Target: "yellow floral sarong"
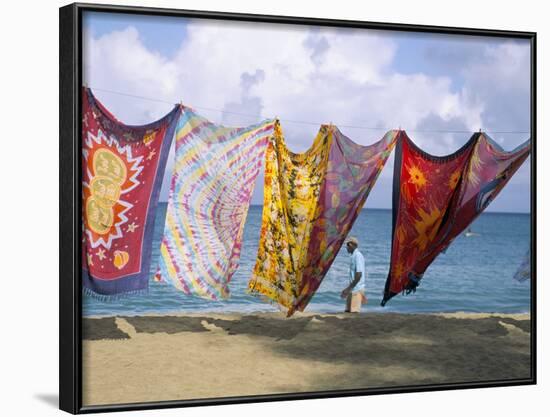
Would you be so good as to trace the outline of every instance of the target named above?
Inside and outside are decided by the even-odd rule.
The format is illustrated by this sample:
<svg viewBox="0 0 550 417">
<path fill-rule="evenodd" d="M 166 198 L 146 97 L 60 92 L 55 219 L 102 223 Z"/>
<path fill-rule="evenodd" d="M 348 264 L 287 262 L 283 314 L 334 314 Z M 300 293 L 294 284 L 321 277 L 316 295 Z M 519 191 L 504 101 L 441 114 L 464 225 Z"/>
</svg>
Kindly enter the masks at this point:
<svg viewBox="0 0 550 417">
<path fill-rule="evenodd" d="M 312 145 L 306 152 L 299 154 L 291 152 L 286 146 L 280 126 L 277 122 L 274 131 L 274 136 L 266 151 L 264 198 L 261 233 L 256 263 L 248 288 L 250 293 L 257 294 L 277 303 L 291 315 L 297 310 L 303 311 L 316 291 L 334 259 L 394 146 L 396 133 L 390 132 L 381 140 L 370 146 L 362 146 L 353 142 L 332 125 L 322 125 Z"/>
</svg>

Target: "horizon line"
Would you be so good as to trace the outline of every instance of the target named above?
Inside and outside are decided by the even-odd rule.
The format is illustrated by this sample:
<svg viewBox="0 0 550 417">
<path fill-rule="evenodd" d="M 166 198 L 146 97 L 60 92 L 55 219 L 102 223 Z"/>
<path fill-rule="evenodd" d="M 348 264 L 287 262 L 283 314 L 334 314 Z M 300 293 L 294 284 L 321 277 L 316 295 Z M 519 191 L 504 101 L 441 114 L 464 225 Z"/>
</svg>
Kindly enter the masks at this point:
<svg viewBox="0 0 550 417">
<path fill-rule="evenodd" d="M 495 211 L 487 210 L 480 213 L 483 214 L 512 214 L 531 215 L 531 211 Z M 392 209 L 391 207 L 387 208 L 381 207 L 364 207 L 360 210 L 382 210 L 391 211 Z M 263 207 L 263 204 L 252 204 L 251 202 L 250 206 L 257 207 Z M 166 200 L 159 200 L 159 202 L 164 203 L 168 203 L 168 201 Z"/>
</svg>

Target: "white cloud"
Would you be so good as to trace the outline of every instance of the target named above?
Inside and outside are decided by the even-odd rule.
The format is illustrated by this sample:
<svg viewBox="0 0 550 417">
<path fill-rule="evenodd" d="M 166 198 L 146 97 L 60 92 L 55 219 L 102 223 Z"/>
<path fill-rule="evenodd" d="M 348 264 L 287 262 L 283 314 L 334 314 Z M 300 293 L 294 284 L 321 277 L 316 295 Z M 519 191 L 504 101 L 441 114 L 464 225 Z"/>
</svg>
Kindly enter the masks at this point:
<svg viewBox="0 0 550 417">
<path fill-rule="evenodd" d="M 433 80 L 421 74 L 408 76 L 391 73 L 389 67 L 396 50 L 395 44 L 387 38 L 357 30 L 327 29 L 317 30 L 285 25 L 261 25 L 252 23 L 215 22 L 208 21 L 188 24 L 188 37 L 173 60 L 167 60 L 160 55 L 146 49 L 136 29 L 132 27 L 120 32 L 113 32 L 96 40 L 92 39 L 85 46 L 87 61 L 85 79 L 90 85 L 170 101 L 180 99 L 192 106 L 222 109 L 243 95 L 241 79 L 245 74 L 263 73 L 262 79 L 248 87 L 250 96 L 260 98 L 263 117 L 279 116 L 286 119 L 336 123 L 398 126 L 397 119 L 404 127 L 413 126 L 419 116 L 435 112 L 448 112 L 455 98 L 450 91 L 450 80 L 442 78 Z M 303 146 L 310 142 L 318 127 L 299 127 L 289 124 L 284 127 L 290 132 L 303 133 L 307 130 L 309 135 L 298 141 Z M 143 110 L 136 117 L 131 100 L 104 95 L 106 102 L 122 101 L 129 118 L 145 117 Z M 140 103 L 140 109 L 152 107 L 150 103 Z M 221 120 L 220 114 L 216 116 L 211 114 L 211 118 Z M 325 45 L 320 53 L 318 45 Z M 242 117 L 241 124 L 247 121 Z"/>
<path fill-rule="evenodd" d="M 94 39 L 88 34 L 84 33 L 84 69 L 83 74 L 84 82 L 91 87 L 95 87 L 147 97 L 152 97 L 165 100 L 175 95 L 179 73 L 176 64 L 147 49 L 139 38 L 139 32 L 133 27 L 128 27 L 123 31 L 113 32 L 98 39 Z M 95 93 L 119 118 L 128 123 L 147 123 L 161 117 L 169 111 L 172 106 L 165 104 L 157 104 L 153 102 L 96 91 Z"/>
<path fill-rule="evenodd" d="M 529 97 L 529 78 L 525 76 L 525 63 L 528 59 L 529 48 L 511 43 L 487 46 L 483 52 L 483 59 L 469 60 L 462 71 L 464 82 L 460 90 L 453 89 L 451 77 L 396 73 L 391 66 L 398 48 L 396 42 L 373 31 L 326 28 L 318 29 L 298 26 L 204 20 L 187 23 L 187 36 L 180 49 L 171 60 L 146 48 L 136 29 L 132 27 L 94 39 L 85 33 L 85 81 L 91 86 L 174 102 L 181 100 L 212 120 L 234 125 L 245 125 L 263 118 L 280 116 L 290 149 L 299 152 L 308 148 L 319 128 L 315 123 L 333 123 L 339 125 L 402 128 L 410 131 L 410 137 L 428 152 L 441 155 L 455 151 L 469 138 L 468 134 L 436 134 L 413 132 L 417 130 L 464 130 L 477 131 L 480 126 L 507 127 L 508 122 L 523 123 L 525 118 L 525 97 Z M 97 91 L 96 95 L 126 123 L 147 123 L 170 111 L 171 105 L 114 95 Z M 342 127 L 342 131 L 360 144 L 372 143 L 383 135 L 384 130 L 367 130 Z M 247 117 L 204 109 L 219 109 L 251 115 Z M 391 165 L 384 170 L 383 176 L 392 177 Z M 257 187 L 254 201 L 260 201 L 261 187 Z M 311 124 L 290 123 L 292 120 L 315 122 Z M 510 138 L 495 138 L 503 141 L 506 149 Z M 510 104 L 510 95 L 518 101 Z"/>
</svg>

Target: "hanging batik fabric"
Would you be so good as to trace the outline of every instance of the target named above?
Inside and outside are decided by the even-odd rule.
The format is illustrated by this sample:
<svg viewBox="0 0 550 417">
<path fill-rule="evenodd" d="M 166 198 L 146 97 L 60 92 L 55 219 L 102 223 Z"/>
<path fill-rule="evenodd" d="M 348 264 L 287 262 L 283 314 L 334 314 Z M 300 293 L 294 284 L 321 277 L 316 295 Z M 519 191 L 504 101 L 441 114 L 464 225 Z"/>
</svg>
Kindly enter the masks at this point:
<svg viewBox="0 0 550 417">
<path fill-rule="evenodd" d="M 261 233 L 256 264 L 249 285 L 249 290 L 279 304 L 290 317 L 296 310 L 303 311 L 321 283 L 360 211 L 370 191 L 374 185 L 395 143 L 396 132 L 390 131 L 378 142 L 370 146 L 362 146 L 353 142 L 333 126 L 323 125 L 309 150 L 301 154 L 296 154 L 287 149 L 279 124 L 277 124 L 273 143 L 269 144 L 266 153 L 264 196 Z"/>
<path fill-rule="evenodd" d="M 227 298 L 229 294 L 228 284 L 238 265 L 242 243 L 243 230 L 256 178 L 262 166 L 266 146 L 273 133 L 274 120 L 269 120 L 244 128 L 231 128 L 217 125 L 198 115 L 188 107 L 184 107 L 176 129 L 176 148 L 175 163 L 171 182 L 166 219 L 156 280 L 167 282 L 183 292 L 212 300 Z"/>
<path fill-rule="evenodd" d="M 531 279 L 531 255 L 530 248 L 525 255 L 518 269 L 514 275 L 514 279 L 520 282 L 523 282 Z"/>
<path fill-rule="evenodd" d="M 156 210 L 167 158 L 179 113 L 178 106 L 157 122 L 141 126 L 127 126 L 116 120 L 86 87 L 82 92 L 82 184 L 83 242 L 82 246 L 83 266 L 83 289 L 96 295 L 108 296 L 136 293 L 147 289 L 150 272 L 152 237 Z"/>
<path fill-rule="evenodd" d="M 399 292 L 414 292 L 426 270 L 439 253 L 444 252 L 452 242 L 489 204 L 498 194 L 530 153 L 530 141 L 525 142 L 513 151 L 506 152 L 485 134 L 477 133 L 460 149 L 451 155 L 440 157 L 430 155 L 419 149 L 402 130 L 396 149 L 393 192 L 393 216 L 391 261 L 389 274 L 386 283 L 382 305 Z"/>
</svg>

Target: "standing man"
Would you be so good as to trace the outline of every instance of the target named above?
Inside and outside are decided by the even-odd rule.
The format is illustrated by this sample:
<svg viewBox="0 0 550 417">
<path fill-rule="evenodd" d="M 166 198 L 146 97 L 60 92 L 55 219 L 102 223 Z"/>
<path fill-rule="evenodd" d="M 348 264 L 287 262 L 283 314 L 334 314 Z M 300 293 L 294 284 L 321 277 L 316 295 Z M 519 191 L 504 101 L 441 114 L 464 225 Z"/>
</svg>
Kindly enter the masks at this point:
<svg viewBox="0 0 550 417">
<path fill-rule="evenodd" d="M 351 237 L 346 240 L 346 250 L 351 254 L 349 270 L 349 285 L 341 292 L 341 298 L 346 298 L 346 307 L 345 312 L 359 313 L 361 309 L 361 305 L 367 301 L 365 294 L 365 283 L 366 279 L 365 266 L 365 261 L 363 255 L 358 249 L 359 244 L 358 239 L 354 237 Z"/>
</svg>

